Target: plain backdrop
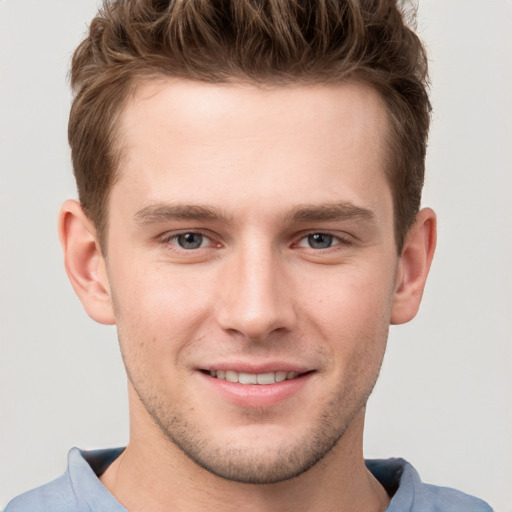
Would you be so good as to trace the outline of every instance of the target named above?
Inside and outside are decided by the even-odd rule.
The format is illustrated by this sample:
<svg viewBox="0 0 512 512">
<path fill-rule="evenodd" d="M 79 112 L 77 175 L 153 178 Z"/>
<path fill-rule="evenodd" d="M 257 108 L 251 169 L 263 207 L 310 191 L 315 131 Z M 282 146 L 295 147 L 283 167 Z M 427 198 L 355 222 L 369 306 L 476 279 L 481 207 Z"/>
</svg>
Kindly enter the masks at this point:
<svg viewBox="0 0 512 512">
<path fill-rule="evenodd" d="M 428 47 L 431 65 L 433 116 L 424 204 L 433 207 L 439 215 L 439 244 L 421 312 L 411 324 L 391 329 L 389 345 L 380 380 L 368 406 L 365 452 L 367 457 L 401 456 L 412 462 L 427 482 L 455 487 L 488 500 L 498 512 L 512 512 L 512 149 L 512 3 L 507 0 L 421 0 L 418 31 Z M 17 493 L 51 480 L 64 471 L 69 447 L 96 448 L 124 445 L 128 440 L 126 385 L 114 328 L 97 325 L 85 315 L 66 278 L 56 232 L 56 218 L 61 201 L 76 196 L 65 133 L 70 100 L 66 75 L 71 54 L 95 11 L 96 0 L 0 0 L 0 258 L 1 308 L 0 382 L 1 386 L 0 509 Z"/>
</svg>

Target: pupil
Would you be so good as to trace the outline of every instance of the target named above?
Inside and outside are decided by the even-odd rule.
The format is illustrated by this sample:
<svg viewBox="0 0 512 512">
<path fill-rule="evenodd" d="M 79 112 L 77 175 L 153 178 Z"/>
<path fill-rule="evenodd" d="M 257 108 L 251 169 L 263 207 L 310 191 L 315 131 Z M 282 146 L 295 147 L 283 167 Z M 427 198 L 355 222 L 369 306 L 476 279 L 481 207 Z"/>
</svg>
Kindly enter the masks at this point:
<svg viewBox="0 0 512 512">
<path fill-rule="evenodd" d="M 186 233 L 182 235 L 179 235 L 178 239 L 178 243 L 182 248 L 189 249 L 195 249 L 200 247 L 202 243 L 203 238 L 201 234 L 195 233 Z"/>
<path fill-rule="evenodd" d="M 308 235 L 308 242 L 312 248 L 316 248 L 323 249 L 331 247 L 333 239 L 332 235 L 321 233 L 317 233 Z"/>
</svg>

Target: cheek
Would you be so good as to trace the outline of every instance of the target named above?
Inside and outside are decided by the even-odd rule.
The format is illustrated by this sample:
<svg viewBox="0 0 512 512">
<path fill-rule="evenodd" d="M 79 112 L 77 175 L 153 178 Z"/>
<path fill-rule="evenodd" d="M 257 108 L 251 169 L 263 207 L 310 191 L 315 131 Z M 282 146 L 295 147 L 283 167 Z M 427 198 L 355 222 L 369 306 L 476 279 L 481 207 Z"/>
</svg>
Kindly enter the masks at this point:
<svg viewBox="0 0 512 512">
<path fill-rule="evenodd" d="M 330 326 L 334 331 L 340 333 L 348 329 L 364 330 L 383 323 L 389 323 L 393 298 L 393 271 L 379 273 L 375 272 L 375 266 L 366 266 L 337 269 L 328 276 L 321 279 L 310 279 L 307 295 L 308 299 L 304 304 L 304 310 L 316 311 L 316 315 L 320 325 Z"/>
<path fill-rule="evenodd" d="M 323 281 L 313 280 L 309 288 L 309 300 L 303 304 L 302 311 L 306 321 L 320 337 L 327 341 L 326 345 L 331 353 L 330 359 L 340 372 L 348 372 L 356 374 L 361 371 L 373 372 L 380 366 L 386 345 L 393 297 L 393 285 L 392 272 L 388 273 L 385 278 L 365 268 L 351 269 L 345 272 L 341 269 L 331 279 Z"/>
<path fill-rule="evenodd" d="M 117 281 L 114 275 L 111 280 L 111 290 L 119 337 L 122 347 L 127 352 L 137 351 L 137 357 L 145 360 L 155 358 L 176 359 L 183 347 L 198 337 L 198 332 L 208 316 L 209 304 L 212 300 L 211 292 L 194 279 L 186 279 L 179 273 L 173 273 L 163 267 L 154 266 L 150 271 L 139 271 L 128 274 L 125 269 L 120 269 Z M 130 280 L 120 278 L 127 275 L 132 275 Z"/>
</svg>

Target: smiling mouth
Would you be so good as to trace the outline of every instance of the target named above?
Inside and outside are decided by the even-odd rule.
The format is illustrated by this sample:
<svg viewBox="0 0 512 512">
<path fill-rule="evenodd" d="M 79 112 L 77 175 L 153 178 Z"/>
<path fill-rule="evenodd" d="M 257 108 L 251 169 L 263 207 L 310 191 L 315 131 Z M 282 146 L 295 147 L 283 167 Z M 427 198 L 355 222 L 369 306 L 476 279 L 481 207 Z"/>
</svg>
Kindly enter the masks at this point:
<svg viewBox="0 0 512 512">
<path fill-rule="evenodd" d="M 295 379 L 305 374 L 292 371 L 288 372 L 284 371 L 280 371 L 254 374 L 252 373 L 240 372 L 232 370 L 212 370 L 204 372 L 215 378 L 225 380 L 231 383 L 250 384 L 268 385 Z"/>
</svg>

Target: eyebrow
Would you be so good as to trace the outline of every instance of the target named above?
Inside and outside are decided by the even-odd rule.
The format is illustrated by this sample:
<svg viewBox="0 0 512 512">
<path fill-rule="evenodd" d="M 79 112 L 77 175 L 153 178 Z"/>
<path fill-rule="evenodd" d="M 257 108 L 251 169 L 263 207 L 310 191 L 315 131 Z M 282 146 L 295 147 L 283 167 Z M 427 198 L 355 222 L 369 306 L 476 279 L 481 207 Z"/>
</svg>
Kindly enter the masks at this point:
<svg viewBox="0 0 512 512">
<path fill-rule="evenodd" d="M 145 225 L 156 223 L 160 223 L 172 220 L 217 220 L 227 222 L 230 217 L 221 211 L 215 208 L 198 205 L 174 204 L 163 204 L 159 203 L 147 206 L 139 210 L 134 214 L 134 218 L 138 224 Z"/>
<path fill-rule="evenodd" d="M 375 223 L 375 215 L 373 211 L 356 205 L 350 202 L 342 202 L 340 203 L 318 205 L 306 205 L 294 207 L 288 214 L 287 217 L 294 222 L 314 222 L 330 221 L 361 220 L 371 223 Z"/>
<path fill-rule="evenodd" d="M 139 225 L 146 225 L 166 222 L 173 220 L 193 220 L 197 221 L 212 220 L 228 223 L 234 217 L 216 208 L 200 205 L 174 204 L 157 203 L 140 209 L 134 214 L 134 218 Z M 371 210 L 357 206 L 350 202 L 316 205 L 299 205 L 288 211 L 285 216 L 286 220 L 299 223 L 331 221 L 360 220 L 372 223 L 375 222 L 375 215 Z"/>
</svg>

